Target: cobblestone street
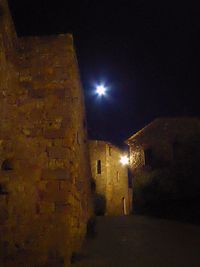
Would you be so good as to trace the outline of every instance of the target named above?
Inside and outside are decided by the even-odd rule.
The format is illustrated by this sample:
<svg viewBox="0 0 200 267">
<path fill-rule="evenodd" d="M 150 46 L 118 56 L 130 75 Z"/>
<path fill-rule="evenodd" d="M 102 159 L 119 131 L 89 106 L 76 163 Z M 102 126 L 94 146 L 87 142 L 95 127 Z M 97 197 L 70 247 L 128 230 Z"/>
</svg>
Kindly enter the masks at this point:
<svg viewBox="0 0 200 267">
<path fill-rule="evenodd" d="M 162 220 L 141 216 L 127 216 L 125 217 L 98 217 L 97 222 L 97 234 L 94 239 L 90 239 L 84 244 L 81 259 L 74 264 L 75 267 L 157 267 L 200 267 L 200 227 L 195 225 L 181 223 L 173 221 Z"/>
</svg>

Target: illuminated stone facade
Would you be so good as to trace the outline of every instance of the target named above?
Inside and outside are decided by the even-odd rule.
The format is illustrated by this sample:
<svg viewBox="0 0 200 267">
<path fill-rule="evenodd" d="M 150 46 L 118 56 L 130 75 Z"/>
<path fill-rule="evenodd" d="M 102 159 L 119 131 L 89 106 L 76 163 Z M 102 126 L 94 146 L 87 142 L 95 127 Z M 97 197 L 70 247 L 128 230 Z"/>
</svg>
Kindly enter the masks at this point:
<svg viewBox="0 0 200 267">
<path fill-rule="evenodd" d="M 132 136 L 127 141 L 130 147 L 130 164 L 132 171 L 139 169 L 145 166 L 151 167 L 161 165 L 167 165 L 174 162 L 178 161 L 182 161 L 193 160 L 196 152 L 194 148 L 189 152 L 189 147 L 193 145 L 194 147 L 193 141 L 197 140 L 200 135 L 200 119 L 196 118 L 164 118 L 162 119 L 157 119 Z M 195 147 L 198 149 L 198 146 Z"/>
<path fill-rule="evenodd" d="M 74 49 L 72 36 L 68 34 L 46 37 L 17 38 L 6 0 L 0 0 L 0 164 L 1 168 L 0 173 L 0 266 L 5 267 L 19 266 L 34 267 L 69 266 L 71 254 L 79 249 L 85 234 L 87 222 L 91 214 L 90 183 L 91 176 L 90 171 L 83 94 L 80 81 L 76 55 Z"/>
<path fill-rule="evenodd" d="M 200 118 L 181 117 L 179 118 L 163 118 L 157 119 L 132 136 L 127 141 L 130 147 L 130 167 L 133 177 L 133 196 L 134 210 L 152 212 L 163 214 L 172 213 L 175 218 L 182 209 L 180 216 L 187 216 L 192 210 L 194 215 L 199 209 L 199 205 L 197 209 L 197 202 L 200 206 L 199 192 L 200 188 L 199 175 L 200 170 L 199 166 L 200 152 Z"/>
<path fill-rule="evenodd" d="M 96 196 L 95 201 L 96 213 L 102 215 L 122 215 L 130 213 L 131 201 L 132 197 L 131 194 L 131 190 L 128 186 L 128 170 L 127 166 L 123 166 L 120 162 L 120 158 L 123 153 L 123 151 L 111 144 L 107 142 L 95 140 L 89 142 L 92 176 L 94 180 L 94 187 Z"/>
</svg>

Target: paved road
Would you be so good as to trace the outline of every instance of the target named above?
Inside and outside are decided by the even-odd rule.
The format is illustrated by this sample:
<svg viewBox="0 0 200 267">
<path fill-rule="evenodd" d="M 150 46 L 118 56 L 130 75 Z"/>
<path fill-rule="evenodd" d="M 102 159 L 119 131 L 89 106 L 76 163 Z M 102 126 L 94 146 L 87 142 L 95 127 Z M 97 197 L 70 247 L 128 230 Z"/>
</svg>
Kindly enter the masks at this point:
<svg viewBox="0 0 200 267">
<path fill-rule="evenodd" d="M 93 239 L 87 240 L 84 245 L 82 253 L 83 255 L 82 259 L 73 265 L 75 267 L 200 267 L 200 226 L 156 219 L 143 216 L 127 216 L 123 217 L 98 217 L 97 222 L 97 236 Z"/>
</svg>

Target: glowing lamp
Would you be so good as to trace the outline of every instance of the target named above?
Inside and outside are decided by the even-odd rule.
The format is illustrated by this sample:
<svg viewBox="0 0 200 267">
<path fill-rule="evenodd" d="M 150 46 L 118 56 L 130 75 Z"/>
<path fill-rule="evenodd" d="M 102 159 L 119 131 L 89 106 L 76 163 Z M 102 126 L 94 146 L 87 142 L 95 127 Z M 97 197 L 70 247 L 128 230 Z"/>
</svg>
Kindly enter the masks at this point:
<svg viewBox="0 0 200 267">
<path fill-rule="evenodd" d="M 124 165 L 128 165 L 129 163 L 129 159 L 127 155 L 123 155 L 125 156 L 121 156 L 120 161 L 121 164 Z"/>
</svg>

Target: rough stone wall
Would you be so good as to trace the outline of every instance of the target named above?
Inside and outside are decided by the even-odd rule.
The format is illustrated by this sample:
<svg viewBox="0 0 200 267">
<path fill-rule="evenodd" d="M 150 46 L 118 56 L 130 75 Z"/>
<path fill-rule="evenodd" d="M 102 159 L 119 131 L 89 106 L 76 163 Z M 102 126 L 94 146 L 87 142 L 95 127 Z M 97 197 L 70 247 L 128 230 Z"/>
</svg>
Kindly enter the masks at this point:
<svg viewBox="0 0 200 267">
<path fill-rule="evenodd" d="M 145 164 L 145 150 L 151 149 L 152 153 L 152 164 L 170 164 L 170 162 L 174 162 L 179 159 L 175 155 L 175 145 L 179 146 L 182 156 L 183 161 L 189 160 L 193 160 L 195 156 L 194 154 L 195 146 L 193 150 L 189 151 L 189 146 L 195 145 L 200 135 L 200 120 L 197 118 L 166 118 L 161 119 L 157 119 L 127 140 L 128 145 L 129 144 L 130 148 L 130 152 L 131 168 L 133 171 L 144 166 Z M 199 148 L 196 146 L 197 150 Z"/>
<path fill-rule="evenodd" d="M 145 162 L 144 151 L 141 145 L 139 145 L 134 142 L 133 141 L 130 145 L 130 169 L 131 169 L 133 173 L 134 171 L 134 170 L 138 169 L 144 166 L 145 164 Z"/>
<path fill-rule="evenodd" d="M 131 162 L 130 166 L 133 176 L 133 209 L 137 212 L 147 213 L 176 218 L 180 217 L 191 218 L 197 216 L 200 218 L 199 207 L 200 200 L 199 195 L 200 185 L 199 178 L 200 138 L 200 122 L 199 118 L 165 118 L 155 120 L 130 138 L 127 141 L 130 147 L 130 156 Z M 148 156 L 150 159 L 145 158 L 145 152 L 149 150 L 152 152 Z"/>
<path fill-rule="evenodd" d="M 126 209 L 127 215 L 130 210 L 129 203 L 128 180 L 128 171 L 126 166 L 122 166 L 120 162 L 120 157 L 123 152 L 119 149 L 111 144 L 107 142 L 101 141 L 89 141 L 90 153 L 90 157 L 92 173 L 92 176 L 96 183 L 96 193 L 104 196 L 106 201 L 106 208 L 105 215 L 124 215 L 123 206 L 123 197 L 126 201 Z M 97 161 L 101 159 L 101 172 L 99 175 L 97 172 Z"/>
<path fill-rule="evenodd" d="M 91 176 L 90 171 L 83 95 L 79 75 L 77 62 L 71 35 L 63 35 L 47 37 L 34 37 L 17 39 L 12 23 L 6 1 L 0 0 L 0 58 L 1 62 L 0 69 L 0 160 L 1 167 L 0 178 L 0 258 L 1 266 L 42 266 L 69 266 L 71 254 L 79 249 L 85 234 L 87 221 L 92 212 L 91 207 L 90 180 Z"/>
<path fill-rule="evenodd" d="M 102 142 L 98 141 L 89 141 L 90 160 L 91 165 L 92 177 L 95 181 L 95 186 L 96 192 L 97 192 L 102 195 L 105 195 L 107 185 L 107 181 L 106 179 L 107 175 L 106 160 L 106 144 Z M 98 174 L 97 171 L 97 160 L 101 160 L 101 174 Z M 99 176 L 105 178 L 98 178 Z"/>
</svg>

